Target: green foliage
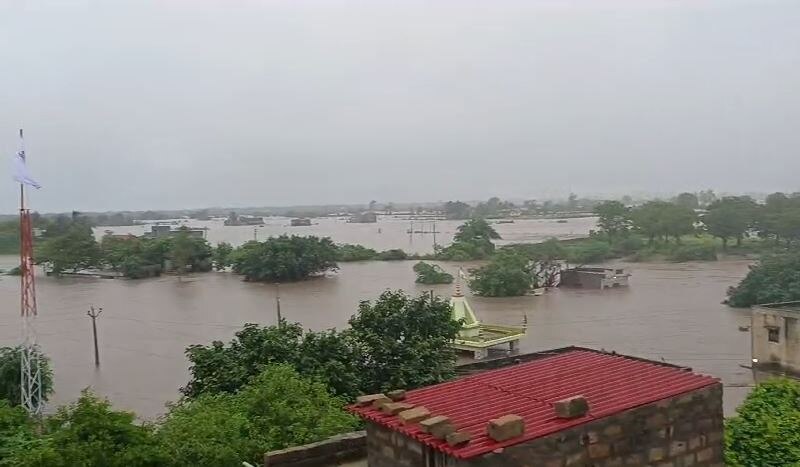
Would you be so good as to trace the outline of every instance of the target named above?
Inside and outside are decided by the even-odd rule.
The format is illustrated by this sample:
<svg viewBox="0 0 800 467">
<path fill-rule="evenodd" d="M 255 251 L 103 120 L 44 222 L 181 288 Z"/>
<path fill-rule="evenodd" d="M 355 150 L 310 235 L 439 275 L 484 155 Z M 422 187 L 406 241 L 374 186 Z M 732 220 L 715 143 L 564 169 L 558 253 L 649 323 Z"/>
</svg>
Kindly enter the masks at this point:
<svg viewBox="0 0 800 467">
<path fill-rule="evenodd" d="M 727 249 L 727 243 L 730 238 L 735 238 L 739 244 L 746 232 L 756 224 L 759 208 L 750 197 L 725 197 L 709 205 L 708 211 L 702 218 L 703 223 L 710 234 L 721 239 L 723 243 L 723 249 Z"/>
<path fill-rule="evenodd" d="M 725 443 L 726 465 L 749 467 L 776 466 L 793 466 L 800 465 L 800 393 L 800 384 L 794 380 L 784 379 L 774 379 L 760 384 L 748 395 L 744 402 L 737 410 L 737 416 L 731 418 L 726 422 Z"/>
<path fill-rule="evenodd" d="M 579 265 L 583 265 L 591 263 L 599 263 L 609 258 L 613 255 L 611 245 L 605 242 L 594 240 L 590 240 L 567 248 L 567 262 Z"/>
<path fill-rule="evenodd" d="M 0 347 L 0 398 L 9 401 L 10 404 L 15 406 L 20 405 L 22 400 L 20 391 L 21 371 L 21 356 L 22 346 L 15 347 Z M 33 350 L 38 357 L 40 368 L 42 383 L 42 398 L 45 402 L 53 390 L 53 380 L 51 367 L 49 358 L 38 349 Z"/>
<path fill-rule="evenodd" d="M 699 200 L 697 194 L 685 192 L 678 195 L 673 201 L 676 204 L 693 210 L 699 208 Z"/>
<path fill-rule="evenodd" d="M 232 265 L 231 255 L 234 250 L 233 246 L 229 243 L 225 242 L 219 242 L 213 251 L 212 262 L 216 270 L 224 270 Z"/>
<path fill-rule="evenodd" d="M 180 263 L 175 266 L 181 267 L 183 271 L 190 270 L 197 272 L 209 271 L 212 266 L 212 258 L 214 251 L 205 239 L 191 236 L 183 233 L 174 237 L 148 238 L 104 236 L 101 242 L 101 250 L 104 263 L 114 270 L 122 272 L 128 278 L 141 278 L 154 276 L 161 273 L 168 259 Z"/>
<path fill-rule="evenodd" d="M 77 402 L 61 408 L 54 415 L 45 419 L 42 433 L 34 437 L 24 429 L 5 446 L 7 455 L 0 461 L 0 465 L 27 467 L 70 467 L 74 466 L 97 467 L 152 467 L 168 465 L 168 458 L 157 444 L 151 425 L 136 425 L 133 413 L 113 411 L 108 401 L 100 399 L 85 390 Z"/>
<path fill-rule="evenodd" d="M 443 205 L 443 210 L 447 219 L 456 220 L 460 220 L 467 219 L 471 216 L 472 208 L 467 204 L 460 201 L 448 201 Z"/>
<path fill-rule="evenodd" d="M 357 314 L 349 320 L 354 340 L 363 352 L 360 373 L 363 381 L 362 389 L 365 394 L 397 388 L 414 388 L 441 382 L 454 376 L 455 354 L 449 345 L 459 332 L 461 324 L 452 319 L 449 301 L 439 297 L 431 298 L 428 293 L 412 298 L 401 291 L 385 291 L 375 302 L 361 301 Z"/>
<path fill-rule="evenodd" d="M 0 222 L 0 254 L 15 254 L 19 252 L 19 244 L 20 240 L 19 225 L 19 221 Z"/>
<path fill-rule="evenodd" d="M 343 262 L 364 261 L 372 260 L 376 258 L 378 254 L 374 249 L 367 248 L 361 245 L 351 244 L 341 244 L 337 246 L 337 261 Z"/>
<path fill-rule="evenodd" d="M 672 237 L 678 242 L 682 236 L 693 232 L 696 215 L 693 210 L 687 207 L 663 201 L 650 201 L 638 207 L 632 211 L 632 221 L 635 229 L 649 239 L 649 243 L 653 243 L 655 237 L 661 237 L 667 240 Z"/>
<path fill-rule="evenodd" d="M 680 245 L 671 250 L 667 257 L 668 260 L 676 262 L 697 261 L 713 261 L 717 260 L 716 249 L 713 245 L 691 244 L 693 245 Z"/>
<path fill-rule="evenodd" d="M 452 275 L 446 272 L 438 265 L 433 265 L 423 262 L 419 262 L 414 265 L 413 269 L 417 274 L 416 282 L 422 284 L 448 284 L 452 283 L 454 279 Z"/>
<path fill-rule="evenodd" d="M 272 237 L 263 242 L 251 241 L 236 249 L 232 255 L 233 270 L 237 273 L 244 275 L 247 281 L 296 281 L 331 270 L 337 270 L 337 248 L 329 238 L 320 238 L 313 236 L 306 237 L 282 235 L 278 237 Z"/>
<path fill-rule="evenodd" d="M 408 259 L 408 255 L 401 249 L 392 249 L 379 252 L 376 259 L 384 261 L 404 260 Z"/>
<path fill-rule="evenodd" d="M 193 253 L 193 242 L 189 235 L 187 227 L 182 226 L 177 233 L 171 240 L 171 247 L 168 256 L 178 274 L 184 274 L 189 268 Z"/>
<path fill-rule="evenodd" d="M 353 430 L 358 424 L 356 419 L 342 410 L 344 400 L 331 396 L 322 383 L 301 376 L 289 365 L 268 365 L 236 394 L 206 394 L 173 407 L 158 433 L 165 452 L 171 454 L 173 465 L 207 467 L 240 466 L 243 460 L 259 465 L 264 452 L 321 440 L 335 434 Z"/>
<path fill-rule="evenodd" d="M 598 226 L 602 231 L 607 233 L 609 237 L 614 238 L 626 235 L 630 229 L 631 219 L 631 215 L 630 211 L 625 205 L 618 201 L 606 201 L 594 207 L 594 213 L 598 215 Z"/>
<path fill-rule="evenodd" d="M 303 332 L 301 325 L 284 323 L 280 326 L 261 327 L 248 323 L 227 346 L 217 341 L 208 346 L 197 345 L 189 347 L 186 352 L 191 364 L 191 381 L 181 390 L 188 398 L 196 398 L 203 394 L 234 393 L 244 386 L 267 365 L 278 363 L 289 364 L 304 376 L 313 377 L 325 384 L 333 394 L 351 399 L 360 393 L 372 393 L 392 386 L 409 388 L 440 381 L 453 374 L 454 355 L 447 345 L 459 330 L 459 324 L 451 320 L 449 303 L 439 298 L 430 299 L 427 293 L 413 299 L 400 292 L 387 292 L 374 302 L 361 302 L 358 313 L 350 319 L 351 328 L 344 331 Z"/>
<path fill-rule="evenodd" d="M 800 300 L 800 254 L 794 253 L 785 255 L 773 255 L 765 257 L 756 265 L 752 266 L 746 277 L 735 287 L 731 287 L 728 291 L 728 304 L 735 307 L 747 307 L 758 304 Z"/>
<path fill-rule="evenodd" d="M 436 255 L 437 259 L 456 261 L 464 261 L 482 259 L 486 259 L 494 253 L 495 247 L 491 240 L 501 238 L 499 234 L 483 219 L 473 219 L 461 225 L 458 229 L 454 237 L 454 242 L 449 246 L 445 248 L 437 250 Z"/>
<path fill-rule="evenodd" d="M 472 277 L 469 284 L 472 290 L 479 295 L 493 297 L 516 296 L 524 295 L 534 286 L 534 277 L 529 260 L 525 256 L 508 251 L 502 251 L 497 253 L 486 266 L 470 271 Z"/>
<path fill-rule="evenodd" d="M 81 222 L 72 222 L 65 230 L 63 234 L 51 237 L 44 241 L 36 254 L 37 262 L 49 266 L 53 273 L 57 274 L 69 270 L 76 271 L 81 269 L 95 267 L 101 265 L 101 250 L 95 239 L 91 228 L 88 224 Z"/>
</svg>

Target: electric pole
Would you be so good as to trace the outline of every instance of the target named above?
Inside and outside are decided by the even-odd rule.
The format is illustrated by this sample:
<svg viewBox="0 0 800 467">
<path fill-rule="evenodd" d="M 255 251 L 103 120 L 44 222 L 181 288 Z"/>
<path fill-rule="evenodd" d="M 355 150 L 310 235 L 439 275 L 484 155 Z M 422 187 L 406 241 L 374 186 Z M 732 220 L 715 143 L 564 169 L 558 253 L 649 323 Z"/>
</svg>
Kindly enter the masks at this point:
<svg viewBox="0 0 800 467">
<path fill-rule="evenodd" d="M 93 305 L 87 312 L 87 316 L 89 316 L 92 320 L 93 339 L 94 343 L 94 348 L 95 366 L 98 367 L 100 366 L 99 354 L 97 334 L 96 321 L 97 317 L 102 313 L 103 309 L 101 308 L 95 309 Z"/>
<path fill-rule="evenodd" d="M 276 281 L 275 285 L 276 285 L 275 291 L 276 289 L 276 308 L 278 324 L 279 328 L 282 324 L 281 308 L 280 293 L 280 283 Z"/>
</svg>

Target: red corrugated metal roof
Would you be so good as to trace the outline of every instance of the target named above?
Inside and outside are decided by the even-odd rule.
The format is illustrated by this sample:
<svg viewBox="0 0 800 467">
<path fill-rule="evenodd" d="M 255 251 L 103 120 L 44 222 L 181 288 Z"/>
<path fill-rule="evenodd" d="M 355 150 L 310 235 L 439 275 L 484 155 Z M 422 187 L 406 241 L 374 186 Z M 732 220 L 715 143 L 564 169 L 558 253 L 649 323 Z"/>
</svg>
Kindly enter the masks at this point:
<svg viewBox="0 0 800 467">
<path fill-rule="evenodd" d="M 469 432 L 473 439 L 465 445 L 455 448 L 420 431 L 418 424 L 402 425 L 396 416 L 390 416 L 370 407 L 350 406 L 349 410 L 369 420 L 409 436 L 425 444 L 455 457 L 465 459 L 488 453 L 495 449 L 521 443 L 620 412 L 715 384 L 718 380 L 676 367 L 643 360 L 584 349 L 575 349 L 551 356 L 411 391 L 406 394 L 406 402 L 428 408 L 433 415 L 444 415 L 449 417 L 457 429 Z M 526 427 L 524 435 L 504 442 L 496 442 L 486 435 L 487 421 L 507 414 L 515 414 L 524 418 Z M 586 416 L 569 420 L 558 419 L 555 415 L 552 402 L 576 395 L 584 395 L 589 402 L 590 410 Z"/>
</svg>

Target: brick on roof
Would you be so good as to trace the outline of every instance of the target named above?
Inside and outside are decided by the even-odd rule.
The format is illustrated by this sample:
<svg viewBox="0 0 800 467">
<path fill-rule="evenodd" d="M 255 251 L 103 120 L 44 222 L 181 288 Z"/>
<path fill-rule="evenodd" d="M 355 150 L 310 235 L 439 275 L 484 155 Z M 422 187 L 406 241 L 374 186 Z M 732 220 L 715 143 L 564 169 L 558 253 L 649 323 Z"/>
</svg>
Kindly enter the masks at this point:
<svg viewBox="0 0 800 467">
<path fill-rule="evenodd" d="M 686 369 L 641 359 L 584 349 L 577 349 L 508 367 L 484 372 L 444 383 L 408 391 L 405 402 L 427 407 L 433 415 L 444 415 L 450 418 L 458 430 L 468 431 L 473 439 L 466 445 L 453 447 L 421 431 L 418 424 L 402 425 L 396 416 L 386 415 L 373 408 L 352 406 L 347 409 L 363 418 L 404 434 L 453 457 L 465 459 L 488 453 L 500 447 L 505 447 L 542 437 L 637 407 L 716 384 L 718 380 L 712 377 L 696 374 Z M 497 443 L 486 435 L 486 426 L 489 420 L 511 413 L 524 417 L 526 427 L 523 436 Z M 576 395 L 584 395 L 589 402 L 590 410 L 584 417 L 568 420 L 556 418 L 553 406 L 553 402 Z"/>
</svg>

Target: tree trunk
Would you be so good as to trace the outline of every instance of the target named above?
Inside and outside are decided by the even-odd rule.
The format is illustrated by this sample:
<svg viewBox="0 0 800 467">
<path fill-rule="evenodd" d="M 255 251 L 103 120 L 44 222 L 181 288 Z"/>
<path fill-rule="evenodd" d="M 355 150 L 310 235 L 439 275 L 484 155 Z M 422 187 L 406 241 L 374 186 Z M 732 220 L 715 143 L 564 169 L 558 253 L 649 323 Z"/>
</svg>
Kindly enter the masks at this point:
<svg viewBox="0 0 800 467">
<path fill-rule="evenodd" d="M 728 241 L 727 237 L 723 237 L 722 240 L 723 245 L 723 249 L 724 251 L 727 250 L 727 241 Z"/>
<path fill-rule="evenodd" d="M 741 247 L 742 241 L 742 236 L 740 235 L 736 237 L 737 243 L 737 247 Z"/>
</svg>

